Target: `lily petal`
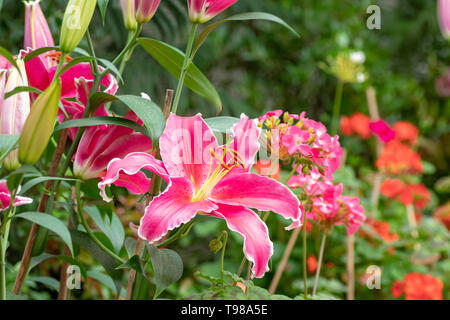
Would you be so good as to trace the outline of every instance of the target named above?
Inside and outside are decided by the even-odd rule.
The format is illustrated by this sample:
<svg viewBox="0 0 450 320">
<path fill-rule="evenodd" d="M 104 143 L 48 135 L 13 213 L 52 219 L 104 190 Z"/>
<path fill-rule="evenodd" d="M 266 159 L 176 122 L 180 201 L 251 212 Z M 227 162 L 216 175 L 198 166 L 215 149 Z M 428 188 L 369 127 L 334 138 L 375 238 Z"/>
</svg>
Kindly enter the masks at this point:
<svg viewBox="0 0 450 320">
<path fill-rule="evenodd" d="M 252 272 L 252 277 L 261 278 L 269 270 L 268 263 L 273 253 L 273 244 L 269 237 L 268 229 L 266 225 L 255 212 L 242 206 L 233 206 L 222 204 L 220 204 L 218 209 L 211 214 L 225 220 L 230 230 L 237 232 L 244 238 L 244 253 L 247 259 L 253 263 Z"/>
<path fill-rule="evenodd" d="M 254 165 L 255 161 L 255 157 L 259 149 L 259 143 L 260 129 L 257 124 L 258 124 L 256 119 L 250 119 L 244 114 L 242 114 L 240 122 L 233 126 L 234 139 L 230 146 L 233 150 L 237 152 L 244 164 L 246 169 L 248 170 Z"/>
<path fill-rule="evenodd" d="M 218 146 L 217 141 L 212 131 L 199 114 L 193 117 L 180 117 L 172 113 L 167 121 L 166 128 L 160 139 L 160 147 L 161 157 L 171 177 L 185 177 L 193 181 L 196 189 L 199 189 L 208 176 L 211 161 L 214 169 L 216 165 L 216 160 L 211 156 L 210 149 L 215 150 Z"/>
<path fill-rule="evenodd" d="M 247 207 L 254 208 L 263 211 L 272 211 L 277 213 L 288 219 L 292 219 L 296 226 L 301 218 L 301 213 L 299 209 L 300 202 L 290 189 L 277 181 L 273 179 L 252 173 L 238 173 L 236 174 L 230 174 L 217 184 L 211 192 L 210 199 L 215 202 L 232 205 L 241 205 Z"/>
<path fill-rule="evenodd" d="M 178 177 L 176 178 L 171 178 L 167 189 L 160 195 L 154 198 L 146 209 L 139 228 L 138 233 L 140 237 L 152 243 L 160 239 L 169 231 L 179 226 L 188 222 L 196 216 L 197 212 L 201 211 L 206 213 L 210 213 L 219 207 L 209 200 L 191 202 L 192 197 L 195 190 L 192 182 L 184 177 Z"/>
<path fill-rule="evenodd" d="M 143 173 L 139 170 L 145 169 L 155 173 L 165 180 L 169 182 L 169 177 L 163 163 L 155 158 L 153 155 L 146 153 L 136 152 L 127 155 L 125 158 L 121 159 L 117 158 L 112 160 L 108 165 L 107 172 L 102 181 L 98 185 L 102 198 L 108 202 L 112 200 L 106 195 L 105 188 L 119 180 L 121 172 L 131 176 Z M 141 181 L 139 188 L 144 190 L 148 190 L 150 179 L 144 180 L 141 176 L 134 182 Z"/>
</svg>

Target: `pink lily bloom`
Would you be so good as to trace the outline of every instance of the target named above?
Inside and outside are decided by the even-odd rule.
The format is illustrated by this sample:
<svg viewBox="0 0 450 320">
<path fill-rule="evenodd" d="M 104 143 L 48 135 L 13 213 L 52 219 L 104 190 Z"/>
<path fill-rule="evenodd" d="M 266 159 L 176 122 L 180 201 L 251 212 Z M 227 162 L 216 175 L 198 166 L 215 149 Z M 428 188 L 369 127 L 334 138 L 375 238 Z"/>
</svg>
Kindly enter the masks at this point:
<svg viewBox="0 0 450 320">
<path fill-rule="evenodd" d="M 139 23 L 145 23 L 150 21 L 156 12 L 159 6 L 161 0 L 135 0 L 136 17 L 136 21 Z"/>
<path fill-rule="evenodd" d="M 382 142 L 386 143 L 394 139 L 395 137 L 395 131 L 389 127 L 389 126 L 386 122 L 382 120 L 379 120 L 374 122 L 370 122 L 369 126 L 371 130 L 374 134 L 378 136 L 378 137 Z"/>
<path fill-rule="evenodd" d="M 202 24 L 207 22 L 226 9 L 238 1 L 236 0 L 188 0 L 188 4 L 189 14 L 190 20 L 194 23 L 198 23 Z"/>
<path fill-rule="evenodd" d="M 438 3 L 438 17 L 441 30 L 445 38 L 449 39 L 450 37 L 450 0 L 439 0 Z"/>
<path fill-rule="evenodd" d="M 155 173 L 168 182 L 168 186 L 162 194 L 154 198 L 146 209 L 138 230 L 139 237 L 151 242 L 158 241 L 171 230 L 188 222 L 199 213 L 224 219 L 230 229 L 239 233 L 244 238 L 244 253 L 248 260 L 253 262 L 253 277 L 262 277 L 268 269 L 268 262 L 273 252 L 273 245 L 269 238 L 267 227 L 257 214 L 248 208 L 253 208 L 263 211 L 273 211 L 294 222 L 288 229 L 300 225 L 301 215 L 299 208 L 300 203 L 296 196 L 284 185 L 273 179 L 248 172 L 254 163 L 254 159 L 259 147 L 258 139 L 260 132 L 256 122 L 243 115 L 240 122 L 233 127 L 234 137 L 230 144 L 219 146 L 213 132 L 199 114 L 193 117 L 181 117 L 171 114 L 160 140 L 160 150 L 162 161 L 147 153 L 132 153 L 121 159 L 114 159 L 109 163 L 107 174 L 99 185 L 103 199 L 110 201 L 105 192 L 105 187 L 116 181 L 122 172 L 128 175 L 141 174 L 140 169 L 146 169 Z M 143 189 L 149 185 L 149 178 Z"/>
<path fill-rule="evenodd" d="M 93 84 L 94 78 L 89 63 L 80 63 L 68 69 L 60 76 L 61 82 L 61 101 L 65 110 L 72 119 L 77 119 L 82 118 L 87 101 L 88 95 Z M 50 85 L 57 69 L 57 66 L 51 67 L 47 66 L 39 56 L 30 60 L 25 64 L 28 77 L 29 85 L 37 88 L 43 91 Z M 118 89 L 118 83 L 114 76 L 109 74 L 101 80 L 101 86 L 103 91 L 110 94 L 115 94 Z M 108 115 L 103 106 L 100 106 L 93 116 L 106 116 Z M 78 128 L 71 128 L 68 135 L 73 139 Z M 58 118 L 61 123 L 64 119 L 64 115 L 61 109 Z"/>
<path fill-rule="evenodd" d="M 24 92 L 18 93 L 4 100 L 4 95 L 9 92 L 20 86 L 28 86 L 27 76 L 23 59 L 19 56 L 16 61 L 19 68 L 19 70 L 13 67 L 9 64 L 5 64 L 6 69 L 0 69 L 0 134 L 4 134 L 17 135 L 21 133 L 26 120 L 30 111 L 31 106 L 30 95 L 28 92 Z M 16 169 L 21 166 L 19 165 L 16 149 L 9 154 L 5 160 L 5 165 L 7 169 L 12 170 Z"/>
<path fill-rule="evenodd" d="M 11 203 L 11 194 L 7 186 L 7 181 L 5 180 L 0 180 L 0 211 L 7 210 L 9 207 Z M 19 206 L 29 204 L 33 202 L 33 199 L 16 195 L 14 201 L 14 206 Z"/>
<path fill-rule="evenodd" d="M 105 126 L 96 126 L 88 127 L 83 134 L 79 145 L 74 157 L 74 175 L 85 180 L 101 177 L 105 175 L 108 164 L 112 159 L 125 157 L 128 153 L 139 152 L 151 153 L 153 147 L 151 139 L 140 133 L 135 132 L 131 129 L 126 127 L 114 125 Z M 146 183 L 139 183 L 138 179 L 146 176 L 141 174 L 131 179 L 125 174 L 121 174 L 118 181 L 115 182 L 116 185 L 126 187 L 134 194 L 142 194 L 148 191 L 148 187 L 146 189 L 138 188 Z M 124 118 L 137 122 L 142 126 L 142 121 L 131 111 Z"/>
</svg>

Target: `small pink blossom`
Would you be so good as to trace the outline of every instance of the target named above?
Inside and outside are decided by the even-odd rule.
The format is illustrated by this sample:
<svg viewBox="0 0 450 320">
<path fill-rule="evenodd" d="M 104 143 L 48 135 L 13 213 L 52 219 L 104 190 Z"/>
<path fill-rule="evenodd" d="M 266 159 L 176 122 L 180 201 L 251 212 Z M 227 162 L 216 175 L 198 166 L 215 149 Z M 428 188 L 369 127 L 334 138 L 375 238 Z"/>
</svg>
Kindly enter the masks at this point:
<svg viewBox="0 0 450 320">
<path fill-rule="evenodd" d="M 378 137 L 382 142 L 386 143 L 394 139 L 395 137 L 395 131 L 392 129 L 390 127 L 384 120 L 377 120 L 379 121 L 370 122 L 369 126 L 371 130 L 374 134 L 378 136 Z"/>
<path fill-rule="evenodd" d="M 0 211 L 7 210 L 11 204 L 11 194 L 7 186 L 7 181 L 5 180 L 0 180 Z M 16 195 L 14 201 L 14 206 L 19 206 L 29 204 L 33 202 L 33 199 Z"/>
<path fill-rule="evenodd" d="M 239 0 L 187 0 L 188 4 L 189 14 L 190 20 L 194 23 L 198 23 L 202 24 L 207 22 Z"/>
</svg>

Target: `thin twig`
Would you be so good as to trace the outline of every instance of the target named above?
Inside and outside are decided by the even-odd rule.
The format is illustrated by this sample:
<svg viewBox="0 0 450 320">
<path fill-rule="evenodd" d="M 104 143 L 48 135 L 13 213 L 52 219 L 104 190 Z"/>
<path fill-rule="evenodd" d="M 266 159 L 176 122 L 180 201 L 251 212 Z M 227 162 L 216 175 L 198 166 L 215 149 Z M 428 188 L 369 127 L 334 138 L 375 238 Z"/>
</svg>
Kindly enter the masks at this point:
<svg viewBox="0 0 450 320">
<path fill-rule="evenodd" d="M 315 282 L 312 294 L 313 298 L 316 294 L 321 268 L 322 263 L 326 239 L 328 230 L 324 230 L 321 242 L 318 264 L 316 273 L 315 278 Z"/>
<path fill-rule="evenodd" d="M 279 264 L 275 274 L 274 278 L 273 278 L 269 288 L 269 292 L 270 294 L 274 294 L 276 290 L 282 275 L 284 271 L 289 258 L 297 240 L 301 228 L 296 228 L 292 233 L 288 242 L 288 244 L 285 250 L 282 258 Z"/>
<path fill-rule="evenodd" d="M 354 260 L 354 244 L 355 244 L 354 240 L 354 235 L 348 235 L 347 238 L 347 300 L 354 300 L 355 296 L 355 281 Z"/>
</svg>

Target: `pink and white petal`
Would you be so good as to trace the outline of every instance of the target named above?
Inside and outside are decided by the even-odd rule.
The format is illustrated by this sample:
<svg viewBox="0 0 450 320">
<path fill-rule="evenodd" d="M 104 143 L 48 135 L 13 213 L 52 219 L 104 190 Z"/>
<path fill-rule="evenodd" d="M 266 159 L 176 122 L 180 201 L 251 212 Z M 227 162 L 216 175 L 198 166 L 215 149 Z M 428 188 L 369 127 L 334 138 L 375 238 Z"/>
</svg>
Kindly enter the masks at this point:
<svg viewBox="0 0 450 320">
<path fill-rule="evenodd" d="M 133 194 L 140 195 L 147 193 L 149 190 L 151 179 L 147 177 L 145 173 L 140 171 L 133 175 L 128 175 L 124 173 L 119 173 L 119 177 L 117 181 L 114 182 L 114 185 L 121 187 L 125 187 L 129 192 Z"/>
<path fill-rule="evenodd" d="M 218 209 L 211 214 L 225 220 L 230 230 L 237 232 L 244 238 L 244 246 L 243 250 L 246 258 L 253 263 L 252 272 L 252 277 L 261 278 L 269 270 L 268 263 L 273 253 L 273 244 L 269 237 L 268 229 L 266 225 L 255 212 L 242 206 L 233 206 L 222 204 L 220 204 Z"/>
<path fill-rule="evenodd" d="M 199 189 L 208 176 L 211 163 L 214 169 L 217 162 L 211 155 L 210 149 L 216 150 L 218 146 L 217 141 L 212 131 L 199 114 L 193 117 L 180 117 L 172 113 L 167 121 L 166 127 L 160 139 L 160 150 L 162 159 L 171 177 L 186 177 L 194 182 L 196 189 Z"/>
<path fill-rule="evenodd" d="M 283 216 L 284 218 L 293 220 L 294 222 L 301 219 L 301 213 L 299 209 L 300 203 L 298 199 L 289 188 L 274 179 L 252 173 L 239 173 L 235 174 L 229 174 L 214 187 L 210 195 L 210 199 L 216 202 L 232 205 L 240 205 L 264 211 L 273 211 Z"/>
<path fill-rule="evenodd" d="M 255 158 L 260 146 L 259 144 L 260 128 L 258 127 L 258 123 L 256 119 L 250 119 L 244 114 L 242 114 L 240 122 L 233 126 L 233 130 L 234 138 L 230 146 L 231 149 L 237 152 L 244 164 L 246 169 L 248 170 L 252 167 L 255 162 Z"/>
<path fill-rule="evenodd" d="M 153 155 L 145 153 L 136 152 L 128 155 L 122 159 L 113 159 L 108 165 L 107 172 L 103 179 L 98 185 L 103 200 L 108 202 L 112 200 L 106 194 L 105 187 L 115 183 L 119 178 L 121 173 L 131 176 L 138 174 L 141 169 L 146 169 L 158 175 L 166 181 L 169 181 L 169 177 L 163 163 L 155 158 Z M 138 187 L 141 188 L 145 188 L 145 184 Z"/>
<path fill-rule="evenodd" d="M 28 204 L 31 204 L 33 201 L 33 199 L 31 198 L 20 196 L 16 196 L 14 202 L 15 207 Z"/>
<path fill-rule="evenodd" d="M 213 1 L 210 1 L 211 4 L 207 10 L 206 15 L 209 17 L 213 17 L 217 15 L 235 3 L 238 0 L 217 0 Z"/>
<path fill-rule="evenodd" d="M 209 200 L 191 202 L 195 190 L 192 181 L 184 177 L 175 177 L 170 179 L 167 189 L 160 195 L 154 198 L 145 211 L 145 213 L 141 220 L 138 231 L 138 235 L 142 238 L 152 243 L 159 240 L 168 232 L 188 222 L 196 216 L 197 212 L 201 211 L 205 213 L 210 213 L 219 207 Z"/>
</svg>

